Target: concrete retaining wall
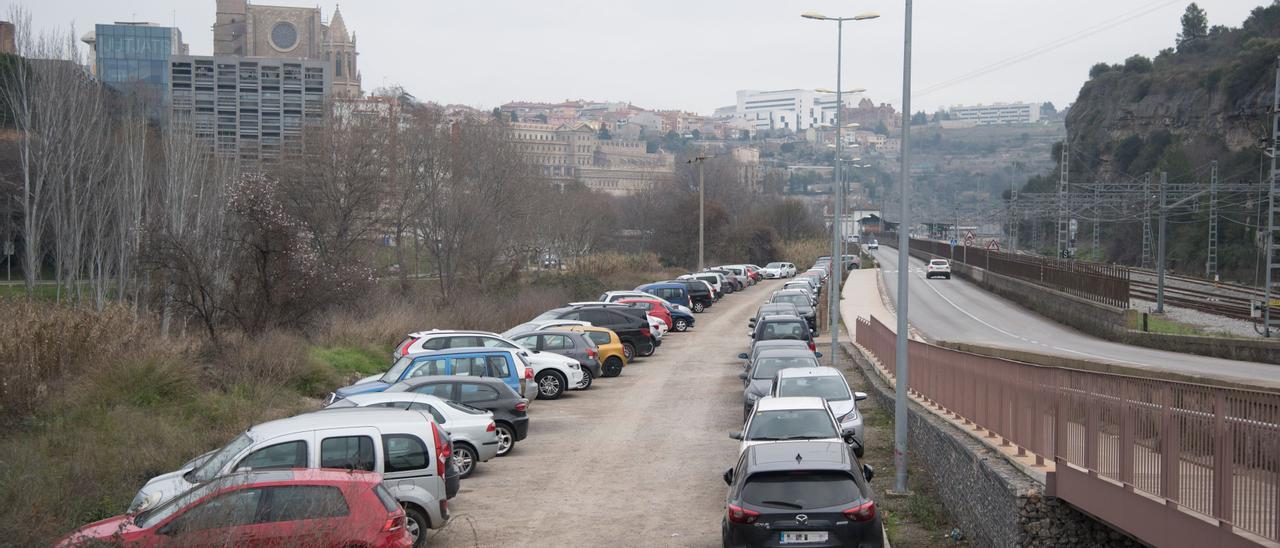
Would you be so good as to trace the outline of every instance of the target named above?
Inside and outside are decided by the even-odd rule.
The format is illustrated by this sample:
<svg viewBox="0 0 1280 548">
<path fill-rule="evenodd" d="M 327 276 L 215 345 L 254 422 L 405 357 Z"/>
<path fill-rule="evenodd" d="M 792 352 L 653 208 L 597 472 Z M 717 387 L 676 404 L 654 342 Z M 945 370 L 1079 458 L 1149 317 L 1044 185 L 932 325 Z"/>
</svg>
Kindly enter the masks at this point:
<svg viewBox="0 0 1280 548">
<path fill-rule="evenodd" d="M 976 546 L 1069 547 L 1129 547 L 1140 545 L 1128 537 L 1057 499 L 1044 495 L 1045 485 L 1027 475 L 982 443 L 912 401 L 909 407 L 910 458 L 923 461 L 943 503 L 957 520 L 966 538 Z M 871 400 L 892 413 L 894 393 L 874 369 L 869 360 L 855 347 L 846 344 L 843 349 L 850 354 L 872 387 Z M 883 477 L 891 477 L 892 471 L 885 471 Z"/>
</svg>

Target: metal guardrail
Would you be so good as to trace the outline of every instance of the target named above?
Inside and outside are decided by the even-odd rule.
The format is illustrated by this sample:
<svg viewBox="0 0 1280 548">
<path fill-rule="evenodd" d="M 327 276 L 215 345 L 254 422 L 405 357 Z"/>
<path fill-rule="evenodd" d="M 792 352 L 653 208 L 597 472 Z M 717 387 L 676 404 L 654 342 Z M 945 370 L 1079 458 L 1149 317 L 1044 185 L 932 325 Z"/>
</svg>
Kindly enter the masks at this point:
<svg viewBox="0 0 1280 548">
<path fill-rule="evenodd" d="M 999 252 L 971 246 L 950 246 L 948 242 L 929 240 L 911 239 L 912 248 L 991 272 L 1044 286 L 1082 298 L 1120 308 L 1129 308 L 1130 290 L 1130 271 L 1128 267 L 1099 263 L 1064 260 Z M 887 238 L 891 245 L 897 239 Z"/>
<path fill-rule="evenodd" d="M 1033 454 L 1040 465 L 1046 458 L 1056 463 L 1058 472 L 1049 475 L 1052 489 L 1068 502 L 1092 512 L 1123 529 L 1155 527 L 1168 538 L 1191 539 L 1204 532 L 1206 520 L 1177 512 L 1178 506 L 1217 521 L 1213 531 L 1246 545 L 1256 541 L 1232 532 L 1243 531 L 1274 543 L 1280 541 L 1280 394 L 1232 389 L 1022 363 L 909 341 L 910 390 L 925 401 L 984 430 L 1003 445 L 1016 447 L 1020 455 Z M 884 364 L 896 363 L 895 334 L 877 319 L 857 318 L 856 342 Z M 1131 509 L 1154 499 L 1164 500 L 1162 508 L 1182 517 L 1157 524 L 1141 521 Z"/>
</svg>

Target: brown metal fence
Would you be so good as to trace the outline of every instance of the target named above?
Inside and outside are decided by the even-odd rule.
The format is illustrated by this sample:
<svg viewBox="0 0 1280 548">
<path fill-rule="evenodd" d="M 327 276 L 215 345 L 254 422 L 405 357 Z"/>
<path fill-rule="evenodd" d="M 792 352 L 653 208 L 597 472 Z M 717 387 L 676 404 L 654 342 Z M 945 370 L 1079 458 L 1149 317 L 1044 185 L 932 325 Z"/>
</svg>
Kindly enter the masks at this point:
<svg viewBox="0 0 1280 548">
<path fill-rule="evenodd" d="M 1019 454 L 1032 453 L 1040 464 L 1046 459 L 1084 469 L 1090 478 L 1101 477 L 1124 486 L 1125 495 L 1156 497 L 1220 521 L 1219 527 L 1240 529 L 1274 542 L 1280 540 L 1280 394 L 1233 389 L 1035 365 L 967 353 L 915 341 L 909 341 L 910 390 L 918 396 L 969 424 L 974 424 L 1003 445 L 1016 447 Z M 856 342 L 884 364 L 895 364 L 895 334 L 877 319 L 857 318 Z M 1123 516 L 1101 516 L 1113 523 L 1123 523 Z M 1107 505 L 1126 504 L 1124 500 L 1105 501 Z"/>
<path fill-rule="evenodd" d="M 911 246 L 927 253 L 986 270 L 990 272 L 1046 286 L 1075 296 L 1121 308 L 1129 308 L 1130 272 L 1128 267 L 1107 264 L 1055 259 L 1035 256 L 1014 254 L 988 250 L 983 248 L 959 245 L 953 248 L 946 242 L 931 240 L 911 239 Z M 891 245 L 895 238 L 885 238 Z"/>
</svg>

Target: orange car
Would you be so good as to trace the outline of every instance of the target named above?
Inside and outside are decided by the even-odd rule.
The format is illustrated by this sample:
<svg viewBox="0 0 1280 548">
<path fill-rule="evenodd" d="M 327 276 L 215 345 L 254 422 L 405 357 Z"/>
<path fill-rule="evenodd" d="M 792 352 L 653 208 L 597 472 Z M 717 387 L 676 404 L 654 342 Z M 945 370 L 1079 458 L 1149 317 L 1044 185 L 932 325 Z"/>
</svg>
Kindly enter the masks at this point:
<svg viewBox="0 0 1280 548">
<path fill-rule="evenodd" d="M 583 333 L 597 345 L 602 371 L 604 377 L 615 377 L 621 374 L 623 368 L 627 362 L 622 342 L 616 333 L 609 329 L 595 326 L 570 326 L 563 329 Z"/>
</svg>

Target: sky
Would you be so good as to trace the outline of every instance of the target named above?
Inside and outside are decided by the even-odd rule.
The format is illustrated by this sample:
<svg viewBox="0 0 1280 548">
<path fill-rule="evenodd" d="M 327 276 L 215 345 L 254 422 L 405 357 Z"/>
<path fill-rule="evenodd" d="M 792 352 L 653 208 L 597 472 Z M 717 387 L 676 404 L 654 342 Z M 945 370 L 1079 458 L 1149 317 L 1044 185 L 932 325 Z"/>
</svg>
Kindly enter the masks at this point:
<svg viewBox="0 0 1280 548">
<path fill-rule="evenodd" d="M 902 104 L 904 9 L 901 0 L 764 0 L 350 0 L 340 6 L 348 28 L 356 33 L 364 90 L 399 84 L 419 99 L 488 109 L 512 100 L 557 101 L 568 99 L 626 101 L 644 108 L 685 110 L 708 114 L 717 107 L 733 104 L 738 89 L 836 88 L 836 23 L 801 19 L 800 12 L 816 11 L 833 17 L 879 12 L 879 19 L 845 23 L 843 71 L 844 89 L 866 88 L 865 95 L 878 103 Z M 1101 61 L 1116 63 L 1136 53 L 1152 56 L 1174 43 L 1187 0 L 915 0 L 913 21 L 912 110 L 932 111 L 955 104 L 1052 101 L 1058 108 L 1073 102 L 1092 65 Z M 37 29 L 85 32 L 97 23 L 139 19 L 179 27 L 194 54 L 211 54 L 215 1 L 209 0 L 0 0 L 0 18 L 16 3 L 27 7 Z M 1238 26 L 1262 0 L 1199 0 L 1212 25 Z M 325 19 L 332 15 L 333 1 L 273 0 L 262 4 L 321 7 Z"/>
</svg>

